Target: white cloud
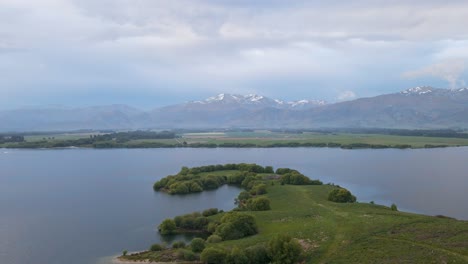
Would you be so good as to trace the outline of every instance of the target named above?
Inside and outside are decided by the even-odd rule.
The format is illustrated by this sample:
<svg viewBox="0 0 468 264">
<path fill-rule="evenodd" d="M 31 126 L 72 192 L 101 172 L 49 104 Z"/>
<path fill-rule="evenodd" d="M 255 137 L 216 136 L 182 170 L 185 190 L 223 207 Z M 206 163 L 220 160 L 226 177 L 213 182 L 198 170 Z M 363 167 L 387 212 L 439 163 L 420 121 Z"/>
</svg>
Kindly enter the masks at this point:
<svg viewBox="0 0 468 264">
<path fill-rule="evenodd" d="M 35 92 L 38 96 L 63 90 L 73 93 L 76 89 L 91 86 L 95 89 L 108 89 L 116 84 L 135 83 L 131 91 L 150 90 L 157 92 L 183 92 L 195 89 L 210 91 L 226 87 L 230 89 L 259 90 L 271 89 L 271 97 L 284 90 L 310 92 L 301 97 L 335 97 L 336 90 L 321 87 L 339 87 L 346 82 L 346 88 L 363 95 L 363 87 L 377 83 L 380 76 L 400 76 L 401 66 L 414 67 L 424 61 L 437 61 L 449 58 L 468 57 L 467 1 L 377 1 L 363 0 L 351 3 L 315 2 L 302 0 L 278 1 L 153 0 L 34 0 L 0 0 L 0 57 L 0 68 L 10 73 L 0 80 L 0 92 L 10 94 L 10 99 Z M 447 74 L 434 73 L 434 70 L 425 69 L 418 77 L 439 75 L 453 83 L 461 78 L 454 68 Z M 280 89 L 270 86 L 278 80 L 285 84 L 297 83 Z M 47 65 L 46 69 L 40 70 L 28 65 Z M 404 88 L 387 83 L 387 87 Z"/>
<path fill-rule="evenodd" d="M 440 78 L 447 81 L 452 89 L 458 88 L 459 85 L 463 86 L 465 83 L 461 77 L 464 72 L 466 68 L 466 62 L 462 59 L 449 59 L 430 65 L 414 71 L 409 71 L 404 73 L 403 76 L 407 78 L 418 78 L 422 77 L 429 76 Z"/>
<path fill-rule="evenodd" d="M 352 91 L 345 91 L 341 92 L 337 97 L 337 100 L 340 101 L 346 101 L 354 99 L 357 97 L 355 93 Z"/>
</svg>

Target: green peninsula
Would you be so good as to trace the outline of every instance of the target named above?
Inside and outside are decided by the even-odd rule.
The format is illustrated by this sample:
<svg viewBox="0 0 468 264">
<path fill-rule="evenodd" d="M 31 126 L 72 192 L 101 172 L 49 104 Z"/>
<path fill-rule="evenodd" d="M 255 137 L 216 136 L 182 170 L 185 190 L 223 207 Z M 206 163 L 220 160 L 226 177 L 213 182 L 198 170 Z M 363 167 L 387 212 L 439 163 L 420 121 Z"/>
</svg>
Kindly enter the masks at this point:
<svg viewBox="0 0 468 264">
<path fill-rule="evenodd" d="M 172 245 L 153 245 L 148 251 L 120 256 L 119 260 L 191 263 L 441 263 L 468 263 L 468 222 L 458 220 L 443 216 L 429 216 L 397 211 L 395 204 L 391 207 L 369 203 L 355 202 L 356 198 L 344 188 L 314 180 L 304 179 L 304 175 L 294 169 L 278 169 L 273 172 L 271 167 L 263 167 L 253 164 L 230 164 L 188 168 L 183 168 L 179 174 L 167 177 L 155 184 L 154 190 L 172 192 L 173 185 L 187 185 L 190 193 L 190 185 L 196 182 L 204 191 L 206 179 L 223 179 L 217 184 L 236 184 L 244 189 L 236 200 L 237 207 L 231 212 L 224 212 L 213 209 L 192 213 L 172 219 L 166 219 L 159 227 L 161 233 L 201 231 L 207 234 L 207 239 L 196 239 L 191 243 L 179 242 Z M 253 207 L 254 200 L 268 201 L 268 206 Z"/>
</svg>

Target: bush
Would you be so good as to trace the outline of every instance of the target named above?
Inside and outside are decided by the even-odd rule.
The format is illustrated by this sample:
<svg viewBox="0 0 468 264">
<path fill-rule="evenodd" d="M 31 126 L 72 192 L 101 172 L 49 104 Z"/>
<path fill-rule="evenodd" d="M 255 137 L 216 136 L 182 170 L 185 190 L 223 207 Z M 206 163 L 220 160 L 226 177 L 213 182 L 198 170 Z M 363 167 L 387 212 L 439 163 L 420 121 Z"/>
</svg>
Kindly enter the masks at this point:
<svg viewBox="0 0 468 264">
<path fill-rule="evenodd" d="M 122 255 L 122 256 L 126 256 L 128 252 L 127 250 L 123 250 Z"/>
<path fill-rule="evenodd" d="M 224 250 L 212 248 L 207 248 L 205 249 L 204 249 L 200 256 L 201 261 L 208 264 L 220 264 L 225 263 L 227 257 L 227 253 Z"/>
<path fill-rule="evenodd" d="M 178 242 L 174 242 L 172 245 L 172 248 L 176 249 L 178 248 L 182 248 L 186 247 L 186 246 L 185 242 L 181 241 L 176 241 Z"/>
<path fill-rule="evenodd" d="M 328 196 L 328 200 L 333 202 L 342 203 L 352 203 L 356 202 L 356 198 L 355 196 L 351 194 L 351 192 L 346 189 L 342 188 L 338 188 L 340 189 L 335 189 L 330 192 Z"/>
<path fill-rule="evenodd" d="M 251 198 L 251 194 L 250 196 L 249 192 L 243 191 L 241 191 L 236 200 L 237 203 L 247 200 Z"/>
<path fill-rule="evenodd" d="M 211 209 L 204 210 L 202 213 L 202 215 L 206 217 L 218 214 L 218 209 L 216 208 L 209 208 Z"/>
<path fill-rule="evenodd" d="M 159 226 L 159 230 L 162 235 L 172 234 L 176 229 L 177 227 L 175 221 L 171 219 L 165 219 Z"/>
<path fill-rule="evenodd" d="M 392 203 L 391 207 L 390 207 L 392 211 L 398 211 L 397 205 L 393 203 Z"/>
<path fill-rule="evenodd" d="M 203 189 L 197 182 L 194 182 L 190 183 L 189 187 L 189 191 L 193 193 L 194 192 L 202 192 L 203 190 Z"/>
<path fill-rule="evenodd" d="M 222 239 L 220 236 L 216 235 L 212 235 L 208 237 L 207 240 L 208 243 L 219 243 L 223 240 Z"/>
<path fill-rule="evenodd" d="M 255 211 L 264 211 L 269 210 L 271 209 L 270 205 L 270 201 L 268 198 L 264 197 L 257 197 L 259 198 L 255 198 L 248 200 L 247 205 L 248 210 Z"/>
<path fill-rule="evenodd" d="M 292 239 L 290 236 L 283 234 L 276 236 L 269 241 L 268 248 L 269 255 L 271 259 L 272 263 L 283 264 L 289 264 L 296 263 L 299 259 L 301 255 L 302 251 L 301 245 L 299 243 L 296 239 Z"/>
<path fill-rule="evenodd" d="M 221 224 L 216 228 L 216 235 L 218 235 L 224 240 L 233 240 L 252 235 L 256 234 L 258 232 L 255 218 L 251 215 L 245 213 L 237 212 L 229 212 L 224 215 L 221 220 Z"/>
<path fill-rule="evenodd" d="M 179 249 L 177 253 L 179 258 L 187 261 L 194 261 L 198 259 L 196 254 L 193 252 L 189 250 L 183 249 Z"/>
<path fill-rule="evenodd" d="M 260 264 L 267 264 L 271 262 L 270 258 L 268 254 L 268 250 L 266 246 L 259 244 L 261 245 L 257 245 L 249 247 L 245 249 L 245 254 L 251 263 Z"/>
<path fill-rule="evenodd" d="M 192 251 L 195 252 L 202 252 L 205 248 L 205 241 L 203 239 L 199 238 L 194 238 L 191 242 L 190 246 Z"/>
<path fill-rule="evenodd" d="M 267 192 L 267 188 L 266 184 L 259 184 L 255 185 L 251 190 L 250 193 L 254 195 L 259 195 L 266 194 Z"/>
<path fill-rule="evenodd" d="M 227 264 L 248 264 L 250 263 L 249 260 L 242 250 L 241 251 L 238 247 L 234 247 L 228 255 L 226 261 Z M 255 263 L 257 262 L 252 262 Z"/>
<path fill-rule="evenodd" d="M 156 243 L 152 245 L 151 244 L 150 251 L 161 251 L 165 248 L 163 246 L 157 243 Z"/>
</svg>

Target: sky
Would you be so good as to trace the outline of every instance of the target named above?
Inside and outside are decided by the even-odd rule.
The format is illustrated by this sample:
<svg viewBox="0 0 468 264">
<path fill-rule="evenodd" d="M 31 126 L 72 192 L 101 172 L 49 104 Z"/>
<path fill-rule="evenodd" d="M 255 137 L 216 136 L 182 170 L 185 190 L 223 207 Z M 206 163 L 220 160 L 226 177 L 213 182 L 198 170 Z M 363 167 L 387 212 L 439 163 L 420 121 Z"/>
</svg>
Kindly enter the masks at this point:
<svg viewBox="0 0 468 264">
<path fill-rule="evenodd" d="M 398 1 L 365 0 L 359 1 L 243 0 L 0 0 L 0 110 L 31 106 L 54 105 L 79 106 L 114 104 L 126 104 L 145 109 L 193 100 L 198 100 L 221 93 L 246 94 L 254 93 L 285 100 L 308 99 L 326 100 L 332 102 L 396 92 L 416 86 L 427 85 L 442 88 L 464 87 L 468 76 L 468 1 L 437 1 L 429 0 Z"/>
</svg>

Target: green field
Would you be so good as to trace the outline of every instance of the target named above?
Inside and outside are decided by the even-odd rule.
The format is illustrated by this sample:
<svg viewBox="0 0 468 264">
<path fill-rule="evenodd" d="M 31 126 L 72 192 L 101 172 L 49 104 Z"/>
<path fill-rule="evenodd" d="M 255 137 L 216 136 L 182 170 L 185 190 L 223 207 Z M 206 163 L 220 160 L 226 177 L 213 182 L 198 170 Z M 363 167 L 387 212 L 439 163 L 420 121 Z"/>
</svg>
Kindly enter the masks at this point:
<svg viewBox="0 0 468 264">
<path fill-rule="evenodd" d="M 23 142 L 0 143 L 0 147 L 9 148 L 47 148 L 66 147 L 109 148 L 144 148 L 179 147 L 289 147 L 322 147 L 327 146 L 331 147 L 354 148 L 416 148 L 435 147 L 468 146 L 468 138 L 456 137 L 407 136 L 401 135 L 375 134 L 340 133 L 320 133 L 316 132 L 292 133 L 274 132 L 266 130 L 260 130 L 248 132 L 212 132 L 190 133 L 178 133 L 174 139 L 133 139 L 123 142 L 119 142 L 114 140 L 100 141 L 95 143 L 82 143 L 91 136 L 100 135 L 105 135 L 101 133 L 71 133 L 35 135 L 26 135 Z"/>
<path fill-rule="evenodd" d="M 236 132 L 226 133 L 222 136 L 218 134 L 215 136 L 211 137 L 203 133 L 199 136 L 195 133 L 191 133 L 189 138 L 182 134 L 182 139 L 189 144 L 194 143 L 222 144 L 229 143 L 253 144 L 259 146 L 266 146 L 277 143 L 288 143 L 292 142 L 301 143 L 325 143 L 352 144 L 357 143 L 374 144 L 394 146 L 395 145 L 410 145 L 414 148 L 421 148 L 427 145 L 467 146 L 468 146 L 468 139 L 462 138 L 429 137 L 417 136 L 402 136 L 375 134 L 362 134 L 340 133 L 327 134 L 315 133 L 294 134 L 282 133 L 274 133 L 266 131 L 260 131 L 258 132 Z"/>
<path fill-rule="evenodd" d="M 278 180 L 265 180 L 268 192 L 265 196 L 271 200 L 271 211 L 247 211 L 255 217 L 259 228 L 259 234 L 237 240 L 232 240 L 214 244 L 207 244 L 208 247 L 222 248 L 227 251 L 235 247 L 243 249 L 254 245 L 265 244 L 277 234 L 287 234 L 299 240 L 304 251 L 303 258 L 306 263 L 468 263 L 468 221 L 461 221 L 441 216 L 429 216 L 393 211 L 387 206 L 364 203 L 335 203 L 327 200 L 328 193 L 338 187 L 327 185 L 281 185 Z M 162 252 L 147 252 L 123 258 L 127 260 L 161 260 L 161 255 L 168 254 L 175 254 L 176 250 L 166 250 Z M 229 176 L 237 171 L 216 171 L 208 174 Z M 222 214 L 209 217 L 214 220 L 221 218 Z"/>
<path fill-rule="evenodd" d="M 289 234 L 293 237 L 304 241 L 308 263 L 468 263 L 468 222 L 392 211 L 388 207 L 363 203 L 347 204 L 339 204 L 327 201 L 328 192 L 335 187 L 327 186 L 305 186 L 277 185 L 269 187 L 267 196 L 271 199 L 272 211 L 248 212 L 256 216 L 261 231 L 258 235 L 235 241 L 222 242 L 219 246 L 230 247 L 234 246 L 245 247 L 259 243 L 265 243 L 276 234 L 283 233 Z"/>
</svg>

